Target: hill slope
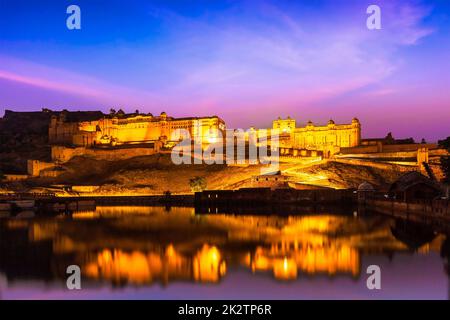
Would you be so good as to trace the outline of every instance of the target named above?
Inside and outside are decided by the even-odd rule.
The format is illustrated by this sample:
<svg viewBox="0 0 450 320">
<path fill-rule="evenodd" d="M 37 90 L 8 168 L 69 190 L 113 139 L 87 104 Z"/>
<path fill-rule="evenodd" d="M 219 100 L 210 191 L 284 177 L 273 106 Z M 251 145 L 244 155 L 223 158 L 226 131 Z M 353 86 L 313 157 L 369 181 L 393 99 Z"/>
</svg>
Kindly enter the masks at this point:
<svg viewBox="0 0 450 320">
<path fill-rule="evenodd" d="M 54 184 L 83 185 L 94 185 L 101 186 L 101 192 L 108 193 L 158 194 L 168 191 L 175 193 L 190 193 L 189 179 L 197 176 L 204 177 L 207 182 L 207 189 L 228 189 L 248 186 L 246 181 L 253 176 L 261 174 L 262 165 L 254 165 L 245 167 L 221 165 L 175 165 L 171 162 L 170 155 L 164 154 L 157 155 L 138 157 L 126 160 L 116 161 L 101 161 L 88 158 L 76 157 L 63 166 L 65 172 L 57 178 L 38 178 L 28 181 L 28 187 L 42 187 Z M 291 182 L 338 188 L 355 188 L 364 180 L 378 186 L 385 186 L 393 182 L 401 173 L 395 171 L 394 166 L 390 169 L 383 169 L 340 163 L 332 161 L 323 161 L 319 163 L 309 165 L 289 164 L 281 164 L 280 169 L 284 175 L 288 175 Z"/>
</svg>

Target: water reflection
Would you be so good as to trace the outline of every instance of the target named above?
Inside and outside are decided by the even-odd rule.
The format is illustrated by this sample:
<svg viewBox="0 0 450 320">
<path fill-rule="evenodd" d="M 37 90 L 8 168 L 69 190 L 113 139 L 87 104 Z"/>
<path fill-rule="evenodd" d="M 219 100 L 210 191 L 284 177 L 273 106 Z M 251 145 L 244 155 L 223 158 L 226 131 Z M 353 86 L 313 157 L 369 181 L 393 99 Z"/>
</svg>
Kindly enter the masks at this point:
<svg viewBox="0 0 450 320">
<path fill-rule="evenodd" d="M 173 245 L 170 245 L 165 249 L 158 252 L 150 252 L 136 251 L 128 252 L 116 249 L 105 249 L 92 258 L 88 258 L 84 265 L 85 272 L 88 277 L 98 279 L 107 279 L 115 283 L 125 282 L 131 284 L 140 284 L 151 283 L 154 281 L 160 281 L 166 284 L 171 280 L 189 280 L 193 279 L 200 282 L 217 282 L 225 273 L 226 269 L 226 265 L 217 247 L 206 244 L 195 253 L 193 257 L 188 256 L 184 256 L 175 250 Z"/>
<path fill-rule="evenodd" d="M 0 220 L 0 273 L 5 274 L 6 282 L 15 280 L 36 279 L 48 282 L 61 281 L 62 287 L 66 276 L 66 267 L 72 263 L 80 266 L 85 280 L 92 284 L 109 283 L 115 286 L 144 286 L 159 283 L 165 286 L 179 282 L 218 283 L 237 268 L 244 268 L 254 276 L 268 275 L 278 281 L 285 282 L 297 281 L 302 276 L 314 277 L 319 275 L 331 278 L 342 276 L 357 280 L 362 274 L 362 258 L 366 256 L 385 256 L 391 259 L 394 254 L 407 253 L 426 255 L 431 252 L 441 253 L 448 271 L 448 239 L 429 229 L 419 233 L 420 228 L 378 216 L 354 217 L 352 213 L 347 215 L 321 214 L 302 216 L 243 216 L 228 214 L 196 215 L 193 208 L 173 208 L 169 211 L 156 207 L 98 207 L 94 212 L 76 212 L 70 216 L 47 218 L 22 219 L 10 218 Z"/>
</svg>

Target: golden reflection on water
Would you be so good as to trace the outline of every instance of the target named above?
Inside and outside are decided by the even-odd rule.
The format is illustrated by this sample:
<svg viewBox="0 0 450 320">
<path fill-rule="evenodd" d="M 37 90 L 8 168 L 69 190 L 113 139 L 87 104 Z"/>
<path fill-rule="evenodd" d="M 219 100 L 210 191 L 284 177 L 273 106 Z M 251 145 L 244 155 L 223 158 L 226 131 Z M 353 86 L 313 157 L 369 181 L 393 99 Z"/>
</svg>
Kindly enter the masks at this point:
<svg viewBox="0 0 450 320">
<path fill-rule="evenodd" d="M 152 252 L 146 253 L 135 251 L 127 253 L 121 250 L 110 250 L 106 249 L 98 253 L 96 258 L 86 264 L 83 269 L 88 277 L 99 279 L 106 279 L 118 283 L 124 280 L 128 283 L 133 284 L 139 284 L 150 283 L 154 281 L 159 280 L 166 284 L 170 280 L 188 280 L 193 279 L 200 282 L 218 282 L 221 277 L 225 274 L 226 266 L 217 247 L 213 246 L 205 245 L 195 253 L 194 257 L 184 256 L 175 251 L 173 245 L 169 245 L 164 253 L 159 254 Z"/>
<path fill-rule="evenodd" d="M 95 211 L 88 211 L 76 212 L 72 214 L 74 219 L 95 219 L 103 217 L 103 218 L 120 217 L 129 216 L 144 215 L 148 215 L 163 214 L 168 212 L 162 207 L 155 207 L 133 206 L 98 206 Z M 195 214 L 195 208 L 181 207 L 183 208 L 176 208 L 175 210 L 180 213 L 191 214 Z"/>
<path fill-rule="evenodd" d="M 192 208 L 173 208 L 169 211 L 155 207 L 98 207 L 95 212 L 82 212 L 73 214 L 73 219 L 29 220 L 27 227 L 30 240 L 34 242 L 48 240 L 52 242 L 54 259 L 69 253 L 75 257 L 73 263 L 80 265 L 84 276 L 93 279 L 137 285 L 159 282 L 165 284 L 174 281 L 219 282 L 229 268 L 243 266 L 255 273 L 270 273 L 278 280 L 294 280 L 301 274 L 325 274 L 331 277 L 342 273 L 356 278 L 360 274 L 361 254 L 400 251 L 408 250 L 406 246 L 391 235 L 388 223 L 380 223 L 379 219 L 363 219 L 350 216 L 319 215 L 282 217 L 278 216 L 243 216 L 219 214 L 211 215 L 195 215 Z M 425 245 L 418 249 L 418 253 L 439 249 L 439 240 Z M 23 228 L 23 223 L 10 223 L 10 228 Z"/>
<path fill-rule="evenodd" d="M 359 274 L 360 268 L 359 254 L 356 249 L 346 246 L 338 246 L 332 245 L 329 247 L 320 247 L 316 246 L 295 248 L 281 253 L 274 249 L 265 250 L 259 247 L 253 256 L 249 255 L 246 264 L 253 272 L 273 270 L 274 277 L 281 280 L 296 279 L 298 272 L 310 274 L 324 273 L 330 275 L 334 275 L 337 273 L 347 273 L 355 276 Z"/>
</svg>

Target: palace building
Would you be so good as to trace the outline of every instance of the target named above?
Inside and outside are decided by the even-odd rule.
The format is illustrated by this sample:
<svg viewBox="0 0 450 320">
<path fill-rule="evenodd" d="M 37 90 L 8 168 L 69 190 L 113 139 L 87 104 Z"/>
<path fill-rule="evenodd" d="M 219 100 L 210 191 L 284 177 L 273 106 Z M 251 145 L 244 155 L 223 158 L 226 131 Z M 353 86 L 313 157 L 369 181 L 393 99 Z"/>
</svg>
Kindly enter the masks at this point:
<svg viewBox="0 0 450 320">
<path fill-rule="evenodd" d="M 54 146 L 79 147 L 87 148 L 98 147 L 110 147 L 145 144 L 152 145 L 155 153 L 164 147 L 169 149 L 177 144 L 179 140 L 174 134 L 179 129 L 189 133 L 192 138 L 201 138 L 203 146 L 217 142 L 219 136 L 225 137 L 224 131 L 226 130 L 225 122 L 217 116 L 201 117 L 173 118 L 163 112 L 158 116 L 154 116 L 150 113 L 144 114 L 138 112 L 130 114 L 126 114 L 120 110 L 107 115 L 100 112 L 82 113 L 75 113 L 64 111 L 52 114 L 48 130 L 49 143 Z M 337 124 L 331 119 L 327 125 L 321 126 L 314 125 L 310 120 L 304 127 L 298 127 L 294 118 L 279 119 L 273 121 L 272 129 L 258 129 L 252 128 L 246 133 L 247 139 L 249 132 L 255 132 L 260 142 L 266 139 L 273 147 L 273 138 L 278 134 L 278 145 L 281 155 L 291 156 L 320 155 L 327 158 L 340 152 L 341 148 L 355 147 L 361 145 L 361 126 L 359 120 L 355 118 L 349 124 Z M 55 155 L 60 149 L 54 147 Z M 58 158 L 65 158 L 60 156 L 54 156 Z"/>
<path fill-rule="evenodd" d="M 304 127 L 296 127 L 296 120 L 289 117 L 286 119 L 279 118 L 273 121 L 272 129 L 257 130 L 257 135 L 260 139 L 266 134 L 269 138 L 275 134 L 279 134 L 279 139 L 278 143 L 282 154 L 289 154 L 296 155 L 300 150 L 307 151 L 320 151 L 326 158 L 339 152 L 341 148 L 355 147 L 361 145 L 361 124 L 357 118 L 353 118 L 350 124 L 336 124 L 332 119 L 326 125 L 318 126 L 309 121 Z"/>
<path fill-rule="evenodd" d="M 67 145 L 88 147 L 105 145 L 114 146 L 132 144 L 153 143 L 158 141 L 163 144 L 170 143 L 173 136 L 177 129 L 185 130 L 193 137 L 201 137 L 204 142 L 213 142 L 217 137 L 217 131 L 225 131 L 225 124 L 223 120 L 216 116 L 206 117 L 198 117 L 176 118 L 170 117 L 163 111 L 158 117 L 151 114 L 139 114 L 141 113 L 127 114 L 120 111 L 119 112 L 99 117 L 85 121 L 72 121 L 69 119 L 70 113 L 61 112 L 59 115 L 52 116 L 49 127 L 49 143 L 55 145 Z"/>
<path fill-rule="evenodd" d="M 294 148 L 303 149 L 313 149 L 328 152 L 328 155 L 336 152 L 335 148 L 345 148 L 358 146 L 361 142 L 361 126 L 359 121 L 357 118 L 353 118 L 351 124 L 337 124 L 331 119 L 326 126 L 315 126 L 310 120 L 305 127 L 295 128 L 291 136 L 291 140 Z"/>
</svg>

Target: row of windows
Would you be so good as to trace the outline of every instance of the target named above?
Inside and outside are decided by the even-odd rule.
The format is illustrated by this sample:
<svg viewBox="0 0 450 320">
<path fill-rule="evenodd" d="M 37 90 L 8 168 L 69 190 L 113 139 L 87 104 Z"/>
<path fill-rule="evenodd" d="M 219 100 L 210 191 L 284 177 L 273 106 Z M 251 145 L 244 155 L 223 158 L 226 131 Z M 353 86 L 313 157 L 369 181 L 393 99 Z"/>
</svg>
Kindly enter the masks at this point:
<svg viewBox="0 0 450 320">
<path fill-rule="evenodd" d="M 259 180 L 264 181 L 269 181 L 269 178 L 256 178 L 256 181 L 261 181 Z M 278 181 L 278 178 L 275 178 L 272 180 L 277 181 Z"/>
</svg>

